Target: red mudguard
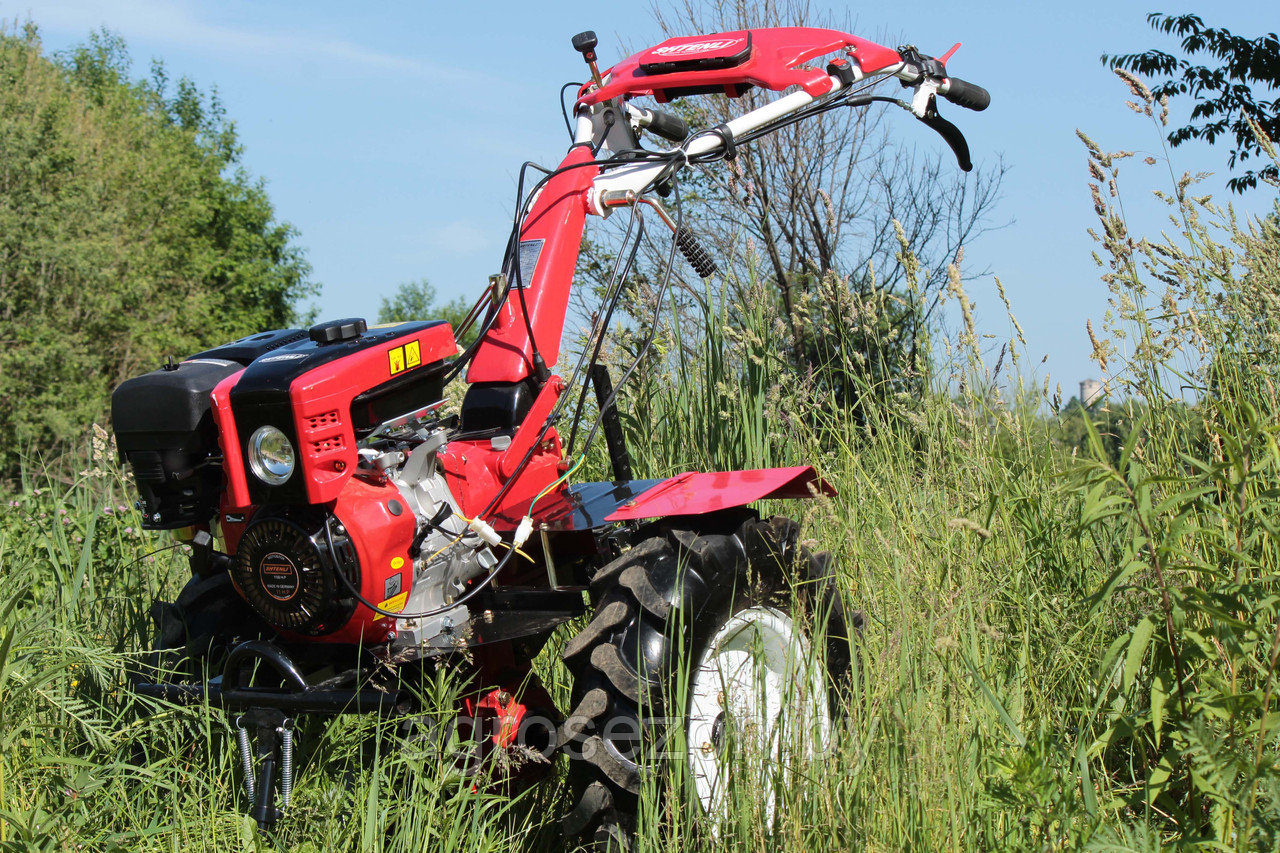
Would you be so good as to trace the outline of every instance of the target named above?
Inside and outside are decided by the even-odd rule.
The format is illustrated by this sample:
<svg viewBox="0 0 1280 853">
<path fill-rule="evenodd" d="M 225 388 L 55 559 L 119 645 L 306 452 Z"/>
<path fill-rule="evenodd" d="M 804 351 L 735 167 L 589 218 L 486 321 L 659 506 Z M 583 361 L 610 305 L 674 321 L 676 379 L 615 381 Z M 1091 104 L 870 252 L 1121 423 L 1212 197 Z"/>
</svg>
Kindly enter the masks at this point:
<svg viewBox="0 0 1280 853">
<path fill-rule="evenodd" d="M 658 483 L 626 503 L 605 518 L 611 522 L 681 515 L 696 515 L 739 506 L 766 499 L 803 498 L 835 495 L 837 490 L 818 476 L 811 466 L 708 473 L 688 472 Z"/>
</svg>

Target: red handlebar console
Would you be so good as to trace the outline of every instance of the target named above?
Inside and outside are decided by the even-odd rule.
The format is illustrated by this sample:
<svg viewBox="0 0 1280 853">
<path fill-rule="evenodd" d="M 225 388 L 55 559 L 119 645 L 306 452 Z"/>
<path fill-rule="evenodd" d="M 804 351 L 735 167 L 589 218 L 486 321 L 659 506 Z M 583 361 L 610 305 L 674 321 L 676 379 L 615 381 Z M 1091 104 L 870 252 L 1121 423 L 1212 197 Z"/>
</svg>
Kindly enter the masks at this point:
<svg viewBox="0 0 1280 853">
<path fill-rule="evenodd" d="M 825 69 L 804 66 L 807 61 L 845 49 L 866 75 L 902 61 L 897 51 L 847 33 L 822 28 L 782 27 L 674 38 L 625 59 L 605 72 L 605 86 L 580 92 L 578 106 L 587 106 L 619 96 L 653 96 L 660 104 L 688 94 L 722 93 L 736 98 L 753 85 L 777 91 L 798 85 L 815 98 L 827 93 L 832 85 Z"/>
</svg>

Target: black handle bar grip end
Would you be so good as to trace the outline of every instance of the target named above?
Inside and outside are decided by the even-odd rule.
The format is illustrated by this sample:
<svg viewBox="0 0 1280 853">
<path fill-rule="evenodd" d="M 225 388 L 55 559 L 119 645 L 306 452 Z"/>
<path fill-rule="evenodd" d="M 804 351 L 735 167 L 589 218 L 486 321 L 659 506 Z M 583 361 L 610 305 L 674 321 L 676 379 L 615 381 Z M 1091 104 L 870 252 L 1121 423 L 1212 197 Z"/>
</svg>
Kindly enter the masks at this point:
<svg viewBox="0 0 1280 853">
<path fill-rule="evenodd" d="M 592 51 L 598 44 L 598 40 L 594 31 L 587 30 L 572 37 L 572 44 L 575 50 L 584 53 Z"/>
<path fill-rule="evenodd" d="M 675 115 L 655 110 L 651 110 L 652 119 L 648 125 L 648 130 L 672 142 L 682 142 L 689 136 L 689 129 L 684 120 Z"/>
<path fill-rule="evenodd" d="M 941 94 L 949 101 L 965 108 L 976 111 L 984 111 L 990 104 L 990 93 L 982 87 L 954 77 L 949 77 L 947 83 L 947 91 Z"/>
</svg>

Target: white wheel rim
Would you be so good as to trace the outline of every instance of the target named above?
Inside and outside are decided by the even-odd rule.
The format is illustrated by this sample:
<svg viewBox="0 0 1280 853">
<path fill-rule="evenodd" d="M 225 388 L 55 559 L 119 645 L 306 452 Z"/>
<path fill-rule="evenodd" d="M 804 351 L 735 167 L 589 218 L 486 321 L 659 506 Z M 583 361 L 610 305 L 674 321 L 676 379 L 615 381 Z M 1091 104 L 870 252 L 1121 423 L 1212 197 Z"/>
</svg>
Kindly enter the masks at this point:
<svg viewBox="0 0 1280 853">
<path fill-rule="evenodd" d="M 827 746 L 831 723 L 822 668 L 812 653 L 807 639 L 788 616 L 770 607 L 753 607 L 737 613 L 713 637 L 692 678 L 687 742 L 689 766 L 696 793 L 705 813 L 716 822 L 725 815 L 729 788 L 735 773 L 750 772 L 753 796 L 761 796 L 767 822 L 772 825 L 779 782 L 787 784 L 791 762 Z M 735 739 L 738 755 L 729 755 L 729 738 Z"/>
</svg>

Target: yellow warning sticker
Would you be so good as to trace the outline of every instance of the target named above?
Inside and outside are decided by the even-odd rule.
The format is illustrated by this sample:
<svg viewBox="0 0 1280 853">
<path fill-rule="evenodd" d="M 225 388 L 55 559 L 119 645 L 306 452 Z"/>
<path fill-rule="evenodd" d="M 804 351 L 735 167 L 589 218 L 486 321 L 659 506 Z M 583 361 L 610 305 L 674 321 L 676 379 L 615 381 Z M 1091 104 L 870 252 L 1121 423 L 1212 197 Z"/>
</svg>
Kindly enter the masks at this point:
<svg viewBox="0 0 1280 853">
<path fill-rule="evenodd" d="M 405 370 L 405 356 L 404 347 L 397 347 L 388 352 L 390 374 L 395 375 Z"/>
<path fill-rule="evenodd" d="M 396 556 L 391 560 L 390 565 L 393 570 L 398 570 L 404 565 L 405 561 L 403 557 Z"/>
<path fill-rule="evenodd" d="M 405 359 L 405 365 L 406 369 L 410 369 L 419 366 L 421 363 L 420 342 L 415 340 L 404 345 Z"/>
<path fill-rule="evenodd" d="M 397 612 L 401 612 L 407 603 L 408 591 L 399 594 L 382 602 L 378 605 L 379 609 Z M 384 615 L 379 613 L 374 616 L 374 621 L 384 618 Z"/>
</svg>

